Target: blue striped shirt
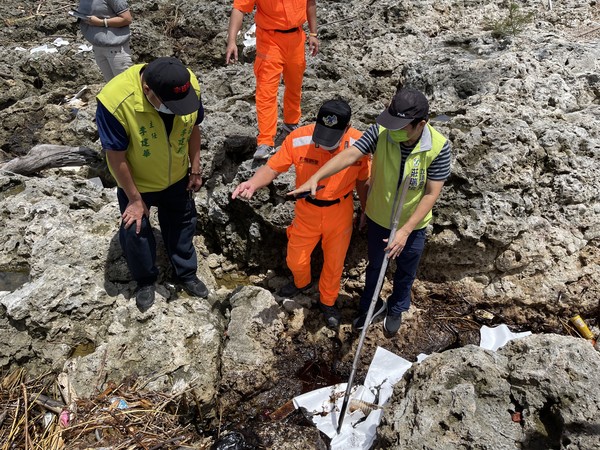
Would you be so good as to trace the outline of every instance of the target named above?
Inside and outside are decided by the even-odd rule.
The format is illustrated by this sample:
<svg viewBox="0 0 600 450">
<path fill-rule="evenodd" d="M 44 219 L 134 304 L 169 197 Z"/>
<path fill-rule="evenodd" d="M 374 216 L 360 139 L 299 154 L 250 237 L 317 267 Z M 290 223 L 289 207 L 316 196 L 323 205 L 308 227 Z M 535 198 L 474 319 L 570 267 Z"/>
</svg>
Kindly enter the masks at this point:
<svg viewBox="0 0 600 450">
<path fill-rule="evenodd" d="M 448 179 L 450 175 L 450 164 L 451 160 L 450 155 L 450 143 L 447 139 L 446 142 L 438 155 L 432 162 L 427 171 L 427 179 L 434 181 L 444 181 Z M 375 153 L 379 136 L 379 126 L 376 123 L 367 129 L 359 140 L 354 143 L 354 146 L 358 148 L 362 153 L 366 155 Z M 401 153 L 401 160 L 400 173 L 404 173 L 404 167 L 406 159 L 418 143 L 411 146 L 406 146 L 400 143 Z"/>
</svg>

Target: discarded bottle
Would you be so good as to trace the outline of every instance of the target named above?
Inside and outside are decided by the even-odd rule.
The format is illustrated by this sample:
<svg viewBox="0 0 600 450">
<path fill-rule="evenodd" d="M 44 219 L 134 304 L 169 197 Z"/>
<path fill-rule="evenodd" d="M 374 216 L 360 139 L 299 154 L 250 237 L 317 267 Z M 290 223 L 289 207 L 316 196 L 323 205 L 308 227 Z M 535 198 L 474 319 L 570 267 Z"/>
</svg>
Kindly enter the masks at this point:
<svg viewBox="0 0 600 450">
<path fill-rule="evenodd" d="M 590 340 L 594 340 L 594 335 L 588 327 L 584 320 L 578 315 L 576 315 L 569 320 L 574 326 L 583 338 Z"/>
</svg>

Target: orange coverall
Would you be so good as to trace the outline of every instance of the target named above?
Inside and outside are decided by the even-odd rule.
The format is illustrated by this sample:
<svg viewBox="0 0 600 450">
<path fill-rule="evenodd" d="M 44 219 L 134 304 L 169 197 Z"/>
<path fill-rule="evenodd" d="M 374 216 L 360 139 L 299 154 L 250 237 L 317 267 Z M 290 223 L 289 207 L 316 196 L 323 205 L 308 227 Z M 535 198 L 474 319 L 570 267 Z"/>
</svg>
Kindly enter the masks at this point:
<svg viewBox="0 0 600 450">
<path fill-rule="evenodd" d="M 301 27 L 307 20 L 307 0 L 234 0 L 233 7 L 245 13 L 251 13 L 256 5 L 255 21 L 256 25 L 256 56 L 254 64 L 254 70 L 256 81 L 256 91 L 255 95 L 258 127 L 257 144 L 274 145 L 274 137 L 277 130 L 278 108 L 278 89 L 282 74 L 285 85 L 283 104 L 283 113 L 284 123 L 297 124 L 301 117 L 301 94 L 303 77 L 306 65 L 305 52 L 306 36 Z"/>
<path fill-rule="evenodd" d="M 337 298 L 346 254 L 351 239 L 353 222 L 353 192 L 357 180 L 368 180 L 371 161 L 366 156 L 349 167 L 332 176 L 321 181 L 325 187 L 317 192 L 315 199 L 324 201 L 340 199 L 339 203 L 328 206 L 317 206 L 304 199 L 297 200 L 295 208 L 295 218 L 287 230 L 288 244 L 286 262 L 293 275 L 295 286 L 304 287 L 311 282 L 311 254 L 317 244 L 321 239 L 324 261 L 319 283 L 320 301 L 326 305 L 333 306 Z M 278 172 L 286 172 L 293 163 L 296 171 L 296 188 L 307 181 L 316 171 L 337 154 L 352 145 L 362 134 L 351 127 L 344 136 L 339 149 L 334 152 L 326 151 L 315 146 L 312 137 L 315 124 L 298 128 L 289 134 L 278 152 L 271 157 L 267 163 L 270 168 Z"/>
</svg>

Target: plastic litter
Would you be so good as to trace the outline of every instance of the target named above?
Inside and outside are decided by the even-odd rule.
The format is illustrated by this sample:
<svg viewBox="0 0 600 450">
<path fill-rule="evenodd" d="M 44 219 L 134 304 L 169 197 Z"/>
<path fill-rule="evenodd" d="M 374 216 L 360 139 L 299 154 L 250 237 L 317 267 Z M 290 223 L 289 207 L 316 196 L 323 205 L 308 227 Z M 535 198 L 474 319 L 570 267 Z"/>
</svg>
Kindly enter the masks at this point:
<svg viewBox="0 0 600 450">
<path fill-rule="evenodd" d="M 61 427 L 66 428 L 69 426 L 70 422 L 70 413 L 69 411 L 65 409 L 60 414 L 59 419 L 59 423 Z"/>
<path fill-rule="evenodd" d="M 318 389 L 293 398 L 295 409 L 302 409 L 319 430 L 331 438 L 330 450 L 367 450 L 371 448 L 376 435 L 376 429 L 380 422 L 383 412 L 382 406 L 386 404 L 393 392 L 393 386 L 398 382 L 413 363 L 402 358 L 378 346 L 363 385 L 353 387 L 351 392 L 348 411 L 339 434 L 336 432 L 339 421 L 339 416 L 347 384 L 343 383 Z M 480 347 L 495 351 L 511 340 L 527 336 L 532 332 L 512 333 L 505 324 L 492 328 L 482 325 L 480 332 L 481 336 Z M 418 354 L 417 363 L 421 362 L 430 355 Z"/>
<path fill-rule="evenodd" d="M 85 85 L 69 100 L 72 101 L 82 98 L 81 97 L 86 90 L 88 90 L 88 87 L 89 86 Z"/>
<path fill-rule="evenodd" d="M 54 420 L 55 416 L 52 412 L 46 412 L 43 416 L 43 420 L 44 428 L 46 429 L 51 425 Z"/>
<path fill-rule="evenodd" d="M 211 450 L 249 450 L 254 447 L 247 444 L 244 436 L 241 433 L 233 431 L 223 436 L 216 441 L 211 448 Z"/>
<path fill-rule="evenodd" d="M 244 34 L 244 42 L 243 40 L 244 47 L 256 46 L 256 35 L 255 37 L 256 29 L 256 24 L 253 24 Z"/>
<path fill-rule="evenodd" d="M 71 97 L 67 96 L 63 100 L 71 109 L 72 115 L 76 116 L 79 110 L 88 103 L 81 98 L 84 92 L 88 90 L 88 86 L 86 85 L 81 88 L 76 94 Z"/>
<path fill-rule="evenodd" d="M 59 37 L 60 38 L 56 38 L 52 43 L 54 46 L 58 47 L 65 46 L 69 45 L 69 41 Z"/>
<path fill-rule="evenodd" d="M 80 44 L 78 47 L 79 51 L 77 53 L 87 52 L 91 52 L 93 50 L 93 46 L 92 45 L 84 44 Z"/>
<path fill-rule="evenodd" d="M 114 397 L 109 400 L 110 402 L 110 408 L 113 409 L 125 409 L 129 408 L 128 404 L 127 403 L 124 399 L 118 397 Z"/>
<path fill-rule="evenodd" d="M 580 335 L 584 338 L 588 340 L 593 341 L 594 339 L 594 335 L 585 322 L 582 317 L 578 314 L 571 318 L 569 320 L 577 330 Z"/>
<path fill-rule="evenodd" d="M 69 41 L 62 38 L 56 38 L 52 43 L 52 45 L 44 44 L 33 48 L 28 51 L 32 54 L 37 53 L 58 53 L 58 47 L 65 46 L 69 45 Z M 26 50 L 19 47 L 17 47 L 16 50 Z"/>
<path fill-rule="evenodd" d="M 30 53 L 32 54 L 37 53 L 57 53 L 58 49 L 55 47 L 49 47 L 49 46 L 45 44 L 40 46 L 30 49 Z"/>
<path fill-rule="evenodd" d="M 510 331 L 507 325 L 503 324 L 493 328 L 482 326 L 480 330 L 480 347 L 494 351 L 499 349 L 511 340 L 531 335 L 531 332 L 514 333 Z"/>
<path fill-rule="evenodd" d="M 393 392 L 393 386 L 411 366 L 412 363 L 378 346 L 371 364 L 363 386 L 358 386 L 351 392 L 350 403 L 365 402 L 372 404 L 374 409 L 366 416 L 361 407 L 349 413 L 343 423 L 339 435 L 337 429 L 339 416 L 347 383 L 342 383 L 312 391 L 294 398 L 294 404 L 297 408 L 303 408 L 311 415 L 311 419 L 318 429 L 331 438 L 330 449 L 335 450 L 368 449 L 374 441 L 376 428 L 380 421 L 383 410 L 378 408 L 385 404 Z"/>
</svg>

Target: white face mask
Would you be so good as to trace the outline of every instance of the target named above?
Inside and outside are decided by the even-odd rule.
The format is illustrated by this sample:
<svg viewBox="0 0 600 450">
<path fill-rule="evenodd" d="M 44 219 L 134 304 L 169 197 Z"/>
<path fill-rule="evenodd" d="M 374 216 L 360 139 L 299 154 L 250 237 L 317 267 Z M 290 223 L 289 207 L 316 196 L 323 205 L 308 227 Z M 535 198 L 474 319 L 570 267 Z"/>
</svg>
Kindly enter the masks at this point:
<svg viewBox="0 0 600 450">
<path fill-rule="evenodd" d="M 174 113 L 161 102 L 159 107 L 158 108 L 152 103 L 148 97 L 148 95 L 146 95 L 146 98 L 150 104 L 154 107 L 154 109 L 161 113 L 169 114 L 173 115 Z M 157 99 L 158 101 L 156 94 L 153 94 Z"/>
<path fill-rule="evenodd" d="M 162 103 L 161 103 L 159 108 L 154 107 L 158 112 L 162 113 L 169 114 L 173 115 L 174 113 Z"/>
<path fill-rule="evenodd" d="M 320 148 L 327 151 L 333 151 L 337 149 L 339 147 L 340 143 L 339 140 L 335 145 L 330 147 L 319 144 L 319 148 Z"/>
</svg>

